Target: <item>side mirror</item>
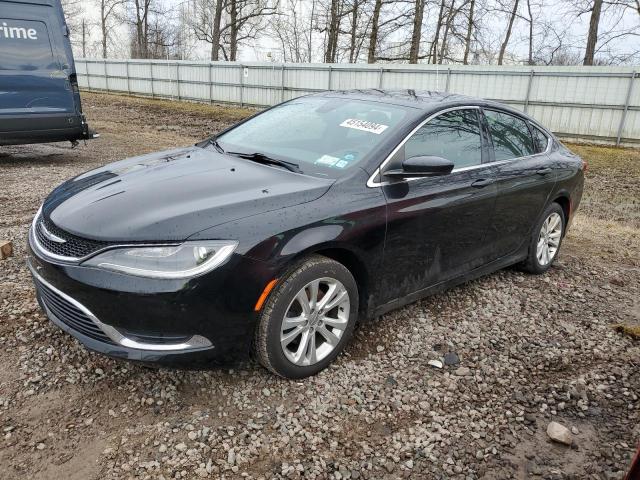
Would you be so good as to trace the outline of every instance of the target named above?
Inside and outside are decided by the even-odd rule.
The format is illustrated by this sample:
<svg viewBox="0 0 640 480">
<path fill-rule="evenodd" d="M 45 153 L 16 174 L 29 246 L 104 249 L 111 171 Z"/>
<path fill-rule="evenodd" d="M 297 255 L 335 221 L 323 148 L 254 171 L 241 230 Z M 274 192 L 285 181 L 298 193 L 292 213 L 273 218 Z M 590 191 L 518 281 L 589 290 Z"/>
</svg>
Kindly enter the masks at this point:
<svg viewBox="0 0 640 480">
<path fill-rule="evenodd" d="M 388 170 L 384 172 L 384 176 L 395 178 L 415 178 L 446 175 L 453 170 L 454 166 L 453 162 L 444 158 L 435 156 L 416 156 L 403 160 L 401 169 Z"/>
</svg>

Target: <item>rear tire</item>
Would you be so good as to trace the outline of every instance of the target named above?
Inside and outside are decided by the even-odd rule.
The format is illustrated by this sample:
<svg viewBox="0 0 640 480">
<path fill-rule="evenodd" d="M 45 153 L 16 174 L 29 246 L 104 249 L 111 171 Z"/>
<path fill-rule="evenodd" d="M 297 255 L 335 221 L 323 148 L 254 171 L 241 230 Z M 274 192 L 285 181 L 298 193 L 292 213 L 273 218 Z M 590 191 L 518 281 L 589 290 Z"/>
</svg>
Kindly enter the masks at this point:
<svg viewBox="0 0 640 480">
<path fill-rule="evenodd" d="M 357 284 L 348 269 L 338 262 L 319 255 L 315 255 L 308 258 L 279 281 L 264 305 L 255 334 L 254 347 L 258 361 L 273 373 L 289 379 L 298 379 L 316 374 L 331 364 L 342 351 L 352 335 L 357 318 L 359 301 Z"/>
<path fill-rule="evenodd" d="M 551 266 L 557 257 L 560 249 L 565 230 L 566 221 L 562 207 L 558 204 L 554 202 L 548 206 L 533 230 L 530 240 L 527 259 L 521 265 L 523 270 L 535 274 L 541 274 L 546 272 Z"/>
</svg>

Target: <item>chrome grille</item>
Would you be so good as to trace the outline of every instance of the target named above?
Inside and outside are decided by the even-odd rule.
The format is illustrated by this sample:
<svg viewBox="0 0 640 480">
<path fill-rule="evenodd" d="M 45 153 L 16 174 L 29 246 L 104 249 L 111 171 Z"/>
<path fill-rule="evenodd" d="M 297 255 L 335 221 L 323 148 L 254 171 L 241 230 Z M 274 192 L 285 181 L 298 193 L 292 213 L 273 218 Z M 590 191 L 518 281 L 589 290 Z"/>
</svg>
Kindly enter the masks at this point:
<svg viewBox="0 0 640 480">
<path fill-rule="evenodd" d="M 75 305 L 45 284 L 34 278 L 38 292 L 43 303 L 50 312 L 58 319 L 72 329 L 88 337 L 105 343 L 114 344 L 112 340 L 97 326 L 89 316 Z"/>
<path fill-rule="evenodd" d="M 82 258 L 111 245 L 111 243 L 81 238 L 71 234 L 61 229 L 48 219 L 41 214 L 35 223 L 35 235 L 38 243 L 45 251 L 59 256 L 73 258 Z M 62 241 L 56 241 L 50 238 L 54 236 Z M 47 232 L 51 234 L 47 236 Z"/>
</svg>

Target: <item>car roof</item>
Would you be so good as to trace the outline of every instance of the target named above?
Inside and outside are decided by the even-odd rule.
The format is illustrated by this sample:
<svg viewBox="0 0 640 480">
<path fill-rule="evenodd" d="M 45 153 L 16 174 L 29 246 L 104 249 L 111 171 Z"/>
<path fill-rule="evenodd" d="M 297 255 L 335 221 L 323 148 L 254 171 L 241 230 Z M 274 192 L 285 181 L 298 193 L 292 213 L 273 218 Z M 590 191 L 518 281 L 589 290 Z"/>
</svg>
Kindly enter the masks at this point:
<svg viewBox="0 0 640 480">
<path fill-rule="evenodd" d="M 468 96 L 450 92 L 419 90 L 406 89 L 402 90 L 361 89 L 345 90 L 328 91 L 315 94 L 315 96 L 337 97 L 380 102 L 419 109 L 425 111 L 432 111 L 461 105 L 480 106 L 498 108 L 528 118 L 525 113 L 501 103 L 476 97 Z"/>
</svg>

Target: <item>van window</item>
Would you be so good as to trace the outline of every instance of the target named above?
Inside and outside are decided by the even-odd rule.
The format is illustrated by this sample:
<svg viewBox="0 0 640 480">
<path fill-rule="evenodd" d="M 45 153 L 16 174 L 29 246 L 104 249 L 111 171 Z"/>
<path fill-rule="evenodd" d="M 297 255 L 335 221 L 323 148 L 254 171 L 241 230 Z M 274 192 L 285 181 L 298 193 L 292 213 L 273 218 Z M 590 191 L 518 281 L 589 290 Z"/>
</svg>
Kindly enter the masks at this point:
<svg viewBox="0 0 640 480">
<path fill-rule="evenodd" d="M 22 71 L 43 70 L 55 70 L 59 68 L 54 59 L 47 29 L 45 23 L 38 21 L 7 19 L 0 18 L 0 70 L 18 70 Z"/>
</svg>

